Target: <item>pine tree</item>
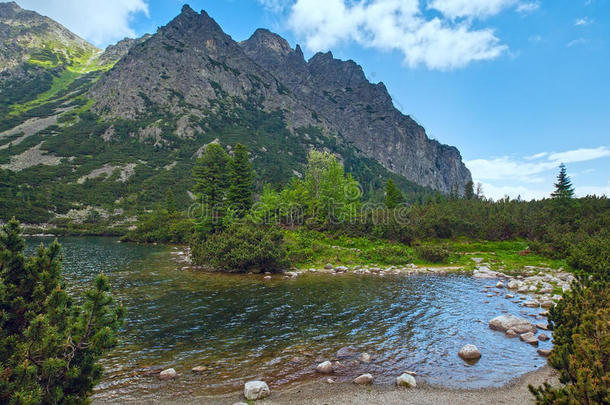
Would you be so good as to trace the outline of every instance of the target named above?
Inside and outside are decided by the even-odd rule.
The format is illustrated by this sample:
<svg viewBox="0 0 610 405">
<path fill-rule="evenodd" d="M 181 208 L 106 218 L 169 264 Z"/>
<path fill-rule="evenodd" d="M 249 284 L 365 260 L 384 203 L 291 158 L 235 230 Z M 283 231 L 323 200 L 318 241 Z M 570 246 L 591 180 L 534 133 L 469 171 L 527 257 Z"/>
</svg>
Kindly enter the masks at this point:
<svg viewBox="0 0 610 405">
<path fill-rule="evenodd" d="M 122 306 L 117 305 L 109 293 L 109 283 L 102 274 L 95 280 L 94 288 L 86 292 L 81 305 L 77 305 L 63 288 L 61 278 L 61 249 L 56 240 L 48 249 L 41 245 L 34 256 L 26 258 L 23 253 L 25 245 L 18 222 L 13 219 L 0 230 L 0 336 L 0 403 L 38 404 L 63 403 L 86 403 L 102 373 L 102 368 L 98 363 L 99 357 L 117 344 L 116 333 L 122 323 L 124 312 Z"/>
<path fill-rule="evenodd" d="M 229 164 L 229 180 L 228 199 L 229 205 L 240 217 L 252 207 L 253 201 L 253 183 L 254 173 L 248 157 L 247 149 L 242 143 L 235 144 L 234 155 Z"/>
<path fill-rule="evenodd" d="M 396 186 L 392 179 L 388 179 L 386 186 L 386 190 L 385 203 L 386 207 L 390 209 L 394 209 L 405 201 L 404 196 L 400 190 Z"/>
<path fill-rule="evenodd" d="M 169 214 L 172 214 L 176 212 L 176 207 L 175 202 L 174 195 L 171 189 L 168 189 L 166 193 L 166 209 Z"/>
<path fill-rule="evenodd" d="M 563 162 L 559 167 L 560 171 L 557 177 L 557 183 L 555 183 L 555 191 L 551 194 L 552 198 L 563 199 L 571 199 L 574 194 L 574 190 L 572 186 L 570 178 L 568 177 L 566 168 Z"/>
<path fill-rule="evenodd" d="M 465 184 L 464 193 L 464 198 L 468 200 L 472 200 L 473 199 L 475 195 L 474 190 L 474 184 L 472 180 Z"/>
<path fill-rule="evenodd" d="M 229 179 L 229 170 L 228 166 L 230 158 L 224 149 L 216 143 L 212 143 L 207 146 L 201 158 L 198 159 L 193 169 L 193 176 L 195 181 L 194 192 L 201 193 L 203 200 L 214 216 L 221 216 L 225 206 L 227 190 Z"/>
</svg>

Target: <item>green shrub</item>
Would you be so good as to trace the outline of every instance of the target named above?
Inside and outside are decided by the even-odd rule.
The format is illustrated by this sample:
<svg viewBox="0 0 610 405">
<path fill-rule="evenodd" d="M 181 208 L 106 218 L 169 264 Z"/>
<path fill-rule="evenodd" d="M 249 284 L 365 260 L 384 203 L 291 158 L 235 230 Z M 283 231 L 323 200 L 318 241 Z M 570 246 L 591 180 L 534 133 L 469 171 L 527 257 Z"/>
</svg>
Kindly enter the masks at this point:
<svg viewBox="0 0 610 405">
<path fill-rule="evenodd" d="M 97 277 L 93 286 L 78 303 L 69 296 L 63 287 L 61 276 L 61 247 L 56 241 L 48 249 L 41 245 L 35 254 L 27 259 L 24 255 L 25 242 L 20 236 L 21 228 L 14 219 L 0 230 L 0 333 L 0 404 L 85 404 L 104 372 L 98 361 L 101 356 L 117 344 L 116 333 L 122 323 L 124 309 L 111 298 L 108 280 L 102 275 Z"/>
<path fill-rule="evenodd" d="M 572 291 L 567 293 L 557 306 L 551 309 L 549 320 L 554 331 L 553 338 L 555 346 L 548 360 L 550 365 L 559 371 L 560 381 L 564 386 L 552 387 L 546 383 L 540 387 L 529 387 L 536 399 L 536 403 L 541 405 L 562 404 L 581 404 L 598 405 L 610 403 L 610 283 L 602 280 L 594 281 L 588 277 L 573 287 Z"/>
<path fill-rule="evenodd" d="M 393 246 L 379 247 L 363 253 L 364 258 L 369 262 L 376 263 L 382 263 L 390 265 L 403 265 L 412 262 L 414 258 L 412 252 L 405 246 L 395 245 Z"/>
<path fill-rule="evenodd" d="M 441 246 L 429 245 L 423 245 L 415 248 L 416 254 L 419 259 L 430 262 L 435 263 L 445 263 L 448 261 L 450 253 L 447 249 Z"/>
<path fill-rule="evenodd" d="M 610 236 L 598 235 L 586 239 L 571 248 L 567 260 L 568 264 L 573 267 L 584 271 L 588 273 L 595 273 L 607 279 L 610 274 Z"/>
<path fill-rule="evenodd" d="M 265 271 L 278 272 L 288 267 L 287 253 L 284 243 L 284 234 L 282 230 L 276 227 L 251 224 L 235 223 L 225 230 L 208 236 L 205 240 L 194 240 L 192 244 L 192 253 L 194 262 L 215 271 L 219 271 L 239 273 L 248 272 L 261 272 Z"/>
</svg>

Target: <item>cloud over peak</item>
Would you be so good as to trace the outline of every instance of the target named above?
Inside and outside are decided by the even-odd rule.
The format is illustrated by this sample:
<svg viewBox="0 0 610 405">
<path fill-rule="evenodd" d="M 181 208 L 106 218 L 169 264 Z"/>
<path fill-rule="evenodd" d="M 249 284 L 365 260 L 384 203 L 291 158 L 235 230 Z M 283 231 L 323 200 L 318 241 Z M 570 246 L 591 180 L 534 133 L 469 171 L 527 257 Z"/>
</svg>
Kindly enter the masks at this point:
<svg viewBox="0 0 610 405">
<path fill-rule="evenodd" d="M 510 7 L 521 12 L 534 11 L 538 6 L 538 2 L 521 0 L 371 0 L 355 1 L 351 0 L 259 0 L 259 2 L 272 11 L 286 14 L 289 27 L 311 52 L 325 51 L 344 43 L 356 43 L 364 47 L 385 51 L 398 51 L 403 55 L 405 64 L 411 67 L 423 66 L 436 70 L 450 70 L 464 67 L 473 62 L 495 59 L 508 50 L 491 27 L 473 28 L 473 21 L 495 15 Z"/>
<path fill-rule="evenodd" d="M 101 47 L 127 37 L 135 37 L 136 35 L 130 24 L 135 14 L 142 13 L 148 16 L 148 0 L 43 0 L 16 0 L 22 8 L 34 10 L 57 21 L 78 35 Z"/>
</svg>

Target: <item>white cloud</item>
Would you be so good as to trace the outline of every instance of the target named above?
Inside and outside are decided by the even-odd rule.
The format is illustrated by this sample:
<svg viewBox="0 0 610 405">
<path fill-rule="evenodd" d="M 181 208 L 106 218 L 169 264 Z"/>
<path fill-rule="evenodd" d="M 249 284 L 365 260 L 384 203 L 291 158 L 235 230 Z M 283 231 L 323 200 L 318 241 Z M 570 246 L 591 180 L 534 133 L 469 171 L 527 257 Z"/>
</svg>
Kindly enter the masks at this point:
<svg viewBox="0 0 610 405">
<path fill-rule="evenodd" d="M 494 199 L 503 198 L 505 194 L 514 198 L 520 195 L 525 199 L 540 198 L 547 197 L 552 190 L 550 179 L 553 179 L 560 163 L 570 163 L 585 162 L 603 158 L 610 157 L 610 147 L 601 146 L 597 148 L 583 148 L 561 152 L 543 152 L 517 159 L 505 156 L 491 159 L 476 159 L 464 162 L 471 171 L 474 179 L 483 183 L 486 196 Z M 606 187 L 580 186 L 576 189 L 580 197 L 589 194 L 605 194 L 610 195 L 608 188 L 610 184 Z M 579 174 L 591 173 L 595 169 L 588 169 Z M 534 187 L 538 184 L 546 187 Z"/>
<path fill-rule="evenodd" d="M 325 51 L 343 42 L 354 42 L 366 47 L 387 51 L 398 51 L 402 53 L 406 64 L 412 67 L 424 65 L 431 69 L 446 70 L 464 67 L 474 61 L 495 59 L 507 50 L 490 28 L 473 29 L 469 21 L 455 21 L 437 17 L 427 18 L 421 13 L 419 0 L 371 0 L 367 2 L 349 2 L 345 0 L 296 0 L 289 12 L 289 25 L 296 35 L 304 40 L 307 48 L 312 51 Z M 464 13 L 455 8 L 454 12 L 460 14 Z M 489 9 L 480 13 L 489 13 Z"/>
<path fill-rule="evenodd" d="M 524 14 L 530 13 L 540 8 L 540 3 L 536 1 L 537 2 L 532 2 L 522 3 L 517 6 L 516 10 L 521 13 Z"/>
<path fill-rule="evenodd" d="M 47 16 L 59 22 L 75 33 L 99 46 L 103 46 L 126 37 L 134 37 L 136 34 L 130 25 L 135 14 L 142 13 L 148 16 L 148 0 L 17 0 L 18 4 L 25 9 L 30 9 Z"/>
<path fill-rule="evenodd" d="M 593 23 L 593 21 L 587 17 L 583 17 L 585 18 L 580 18 L 576 19 L 574 25 L 578 27 L 579 26 L 585 26 L 589 25 Z"/>
<path fill-rule="evenodd" d="M 561 163 L 569 163 L 587 161 L 610 156 L 610 148 L 602 146 L 597 148 L 583 148 L 575 150 L 557 153 L 551 153 L 548 158 L 553 161 Z"/>
<path fill-rule="evenodd" d="M 506 8 L 513 6 L 518 3 L 518 0 L 432 0 L 428 2 L 428 7 L 437 10 L 449 18 L 470 17 L 482 18 L 498 14 L 501 11 Z"/>
<path fill-rule="evenodd" d="M 582 45 L 587 43 L 588 41 L 587 39 L 583 38 L 578 38 L 567 43 L 566 46 L 566 47 L 570 48 L 577 45 Z"/>
</svg>

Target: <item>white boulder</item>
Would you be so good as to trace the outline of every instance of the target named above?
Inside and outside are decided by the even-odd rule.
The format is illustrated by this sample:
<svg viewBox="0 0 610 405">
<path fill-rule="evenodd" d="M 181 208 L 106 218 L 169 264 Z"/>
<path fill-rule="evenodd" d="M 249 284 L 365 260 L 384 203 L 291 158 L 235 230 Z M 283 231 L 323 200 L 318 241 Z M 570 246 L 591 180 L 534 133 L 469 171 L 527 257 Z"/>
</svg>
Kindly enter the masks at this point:
<svg viewBox="0 0 610 405">
<path fill-rule="evenodd" d="M 416 386 L 416 381 L 414 377 L 413 376 L 406 373 L 403 373 L 402 375 L 396 378 L 396 385 L 403 387 L 411 388 L 415 388 Z"/>
<path fill-rule="evenodd" d="M 265 382 L 261 381 L 250 381 L 245 384 L 244 389 L 244 395 L 247 400 L 256 400 L 264 398 L 270 395 L 270 390 L 268 386 Z"/>
</svg>

